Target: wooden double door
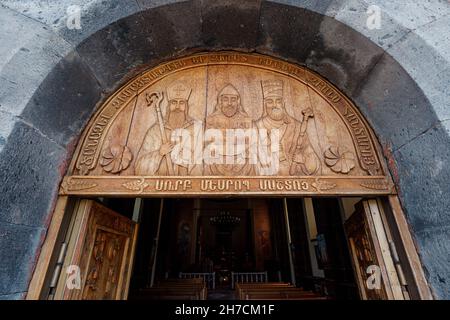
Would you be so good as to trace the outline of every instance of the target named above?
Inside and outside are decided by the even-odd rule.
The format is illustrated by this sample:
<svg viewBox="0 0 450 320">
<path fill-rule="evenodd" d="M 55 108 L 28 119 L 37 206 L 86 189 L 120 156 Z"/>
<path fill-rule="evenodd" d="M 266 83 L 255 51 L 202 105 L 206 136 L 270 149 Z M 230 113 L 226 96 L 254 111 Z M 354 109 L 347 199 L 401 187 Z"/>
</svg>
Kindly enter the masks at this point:
<svg viewBox="0 0 450 320">
<path fill-rule="evenodd" d="M 76 300 L 82 299 L 95 300 L 116 300 L 127 299 L 138 230 L 138 225 L 130 219 L 92 200 L 83 199 L 78 201 L 64 242 L 65 252 L 64 258 L 60 258 L 63 263 L 53 299 Z M 383 212 L 377 200 L 365 200 L 357 203 L 355 212 L 345 223 L 345 228 L 351 255 L 360 293 L 361 299 L 404 299 L 408 296 L 401 284 L 401 273 L 392 253 L 392 246 L 388 230 L 383 220 Z"/>
</svg>

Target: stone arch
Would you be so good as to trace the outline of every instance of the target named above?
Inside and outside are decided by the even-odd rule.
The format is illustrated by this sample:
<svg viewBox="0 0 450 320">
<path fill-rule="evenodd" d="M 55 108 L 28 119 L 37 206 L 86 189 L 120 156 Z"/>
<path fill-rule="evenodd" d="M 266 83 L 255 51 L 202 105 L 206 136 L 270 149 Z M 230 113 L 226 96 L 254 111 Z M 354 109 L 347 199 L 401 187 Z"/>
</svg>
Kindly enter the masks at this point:
<svg viewBox="0 0 450 320">
<path fill-rule="evenodd" d="M 28 32 L 25 43 L 8 38 L 13 53 L 2 66 L 0 77 L 2 84 L 0 95 L 2 132 L 0 161 L 2 234 L 0 296 L 19 299 L 25 293 L 52 213 L 59 183 L 65 172 L 80 133 L 97 106 L 116 88 L 144 69 L 175 57 L 198 51 L 230 49 L 265 53 L 311 68 L 332 82 L 352 99 L 369 122 L 382 145 L 409 221 L 431 285 L 437 297 L 448 298 L 449 292 L 446 283 L 450 276 L 450 270 L 446 263 L 449 251 L 447 245 L 450 216 L 446 210 L 450 205 L 448 197 L 442 198 L 448 191 L 450 153 L 449 149 L 447 97 L 445 87 L 449 83 L 450 71 L 445 45 L 432 40 L 433 31 L 441 25 L 449 10 L 446 4 L 434 3 L 416 23 L 395 16 L 395 5 L 383 7 L 388 23 L 387 28 L 372 35 L 355 16 L 365 13 L 367 5 L 363 0 L 341 5 L 339 1 L 328 1 L 312 4 L 289 0 L 244 2 L 232 1 L 205 3 L 201 1 L 162 1 L 160 5 L 152 1 L 117 1 L 108 2 L 93 1 L 85 8 L 87 26 L 77 33 L 64 28 L 64 21 L 55 19 L 55 15 L 38 12 L 35 1 L 8 1 L 0 8 L 2 24 Z M 62 2 L 54 7 L 56 13 L 68 4 Z M 99 21 L 95 18 L 106 9 L 110 11 Z M 442 65 L 442 71 L 430 66 Z"/>
</svg>

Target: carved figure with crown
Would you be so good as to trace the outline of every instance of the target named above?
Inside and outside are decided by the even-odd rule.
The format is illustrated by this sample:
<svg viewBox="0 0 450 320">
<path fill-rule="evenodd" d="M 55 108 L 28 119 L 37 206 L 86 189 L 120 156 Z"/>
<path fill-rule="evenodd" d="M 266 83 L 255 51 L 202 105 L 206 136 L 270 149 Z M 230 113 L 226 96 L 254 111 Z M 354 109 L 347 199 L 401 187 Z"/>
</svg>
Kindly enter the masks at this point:
<svg viewBox="0 0 450 320">
<path fill-rule="evenodd" d="M 221 90 L 217 97 L 217 102 L 212 113 L 206 117 L 206 130 L 220 130 L 222 138 L 226 139 L 228 129 L 242 129 L 244 130 L 253 128 L 253 123 L 252 119 L 243 108 L 240 94 L 236 88 L 230 84 L 226 84 Z M 206 163 L 204 172 L 208 175 L 219 176 L 254 175 L 254 166 L 249 159 L 249 146 L 250 142 L 247 137 L 245 141 L 241 141 L 243 148 L 239 147 L 237 142 L 233 142 L 234 148 L 224 148 L 220 147 L 215 149 L 214 163 Z M 206 151 L 215 141 L 210 140 L 205 135 L 205 145 Z"/>
<path fill-rule="evenodd" d="M 269 146 L 268 150 L 276 150 L 277 154 L 270 158 L 274 159 L 278 157 L 279 161 L 279 165 L 278 172 L 269 172 L 270 168 L 263 161 L 259 161 L 257 167 L 257 174 L 262 175 L 268 175 L 273 174 L 286 176 L 291 175 L 314 175 L 320 170 L 321 164 L 320 160 L 311 144 L 307 133 L 308 123 L 309 119 L 313 118 L 314 114 L 311 108 L 304 108 L 302 121 L 299 121 L 288 114 L 286 108 L 284 94 L 284 84 L 282 80 L 266 80 L 261 82 L 263 94 L 263 113 L 260 119 L 255 122 L 258 129 L 267 129 L 267 136 L 261 137 L 260 145 Z M 271 143 L 270 133 L 272 129 L 279 129 L 279 147 L 275 149 L 270 147 Z"/>
</svg>

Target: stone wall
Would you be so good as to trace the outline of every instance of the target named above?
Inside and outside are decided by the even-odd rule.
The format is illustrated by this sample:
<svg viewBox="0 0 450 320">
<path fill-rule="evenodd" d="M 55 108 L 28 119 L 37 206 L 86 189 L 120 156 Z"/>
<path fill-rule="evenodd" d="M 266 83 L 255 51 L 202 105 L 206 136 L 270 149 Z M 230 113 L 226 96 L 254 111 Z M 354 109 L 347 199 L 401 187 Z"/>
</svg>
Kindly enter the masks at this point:
<svg viewBox="0 0 450 320">
<path fill-rule="evenodd" d="M 449 19 L 450 5 L 446 0 L 394 0 L 278 0 L 274 1 L 200 0 L 189 1 L 151 0 L 66 0 L 54 1 L 32 0 L 0 0 L 0 144 L 0 299 L 18 299 L 24 297 L 53 211 L 59 183 L 64 174 L 82 130 L 98 106 L 117 88 L 140 71 L 170 59 L 199 51 L 227 49 L 265 53 L 311 68 L 330 80 L 356 103 L 374 130 L 383 148 L 410 224 L 428 279 L 437 298 L 450 298 L 450 193 L 450 109 L 449 105 L 450 63 Z M 381 29 L 369 30 L 366 25 L 366 10 L 370 4 L 377 4 L 382 10 Z M 67 29 L 65 13 L 69 5 L 78 5 L 82 10 L 81 30 Z"/>
</svg>

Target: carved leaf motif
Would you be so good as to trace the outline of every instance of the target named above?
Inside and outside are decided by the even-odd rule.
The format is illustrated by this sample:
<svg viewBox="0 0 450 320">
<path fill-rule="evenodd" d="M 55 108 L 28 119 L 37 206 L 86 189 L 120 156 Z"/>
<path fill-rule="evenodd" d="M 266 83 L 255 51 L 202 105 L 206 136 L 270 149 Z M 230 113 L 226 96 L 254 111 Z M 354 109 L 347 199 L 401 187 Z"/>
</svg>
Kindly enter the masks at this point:
<svg viewBox="0 0 450 320">
<path fill-rule="evenodd" d="M 67 190 L 70 191 L 77 191 L 87 189 L 88 189 L 98 186 L 96 185 L 98 184 L 85 181 L 75 181 L 71 179 L 69 179 L 67 183 Z"/>
<path fill-rule="evenodd" d="M 349 151 L 344 151 L 339 148 L 334 146 L 330 146 L 324 153 L 325 163 L 333 172 L 346 174 L 350 172 L 355 166 L 355 158 L 353 153 Z"/>
<path fill-rule="evenodd" d="M 360 185 L 362 186 L 369 189 L 378 190 L 388 190 L 389 188 L 387 184 L 384 180 L 377 180 L 373 181 L 367 180 L 369 181 L 361 182 Z"/>
<path fill-rule="evenodd" d="M 311 184 L 313 188 L 315 188 L 318 192 L 325 191 L 335 188 L 337 185 L 334 183 L 329 182 L 318 178 L 316 178 L 314 183 Z"/>
<path fill-rule="evenodd" d="M 143 190 L 149 186 L 149 184 L 145 182 L 145 178 L 144 180 L 143 178 L 136 181 L 126 182 L 128 183 L 123 183 L 122 186 L 129 190 L 143 192 Z"/>
<path fill-rule="evenodd" d="M 100 160 L 100 164 L 106 172 L 110 172 L 111 173 L 116 174 L 126 169 L 130 164 L 133 157 L 131 150 L 126 146 L 114 145 L 110 147 L 103 150 L 102 157 Z"/>
</svg>

